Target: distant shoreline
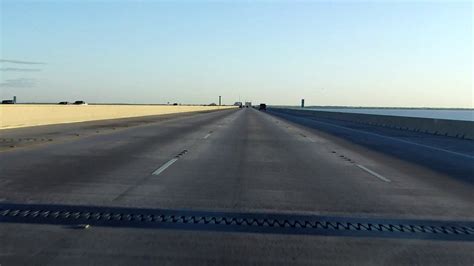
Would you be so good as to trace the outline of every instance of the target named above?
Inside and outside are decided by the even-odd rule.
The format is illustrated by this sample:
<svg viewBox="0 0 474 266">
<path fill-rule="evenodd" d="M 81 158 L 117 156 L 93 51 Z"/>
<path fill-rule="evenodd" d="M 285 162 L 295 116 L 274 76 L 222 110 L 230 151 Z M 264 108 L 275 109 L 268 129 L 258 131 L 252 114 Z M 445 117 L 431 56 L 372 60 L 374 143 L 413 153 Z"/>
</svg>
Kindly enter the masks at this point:
<svg viewBox="0 0 474 266">
<path fill-rule="evenodd" d="M 375 107 L 353 106 L 306 106 L 303 108 L 334 109 L 380 109 L 403 110 L 466 110 L 473 111 L 474 108 L 467 108 L 445 107 Z M 160 103 L 87 103 L 90 105 L 136 105 L 141 106 L 145 105 L 156 106 L 171 106 L 174 104 Z M 48 103 L 46 102 L 24 102 L 16 104 L 27 104 L 48 105 L 57 104 L 59 103 L 53 102 Z M 268 104 L 268 106 L 274 107 L 297 108 L 301 107 L 298 105 L 276 105 Z M 185 106 L 209 106 L 209 104 L 190 104 L 178 103 L 178 105 Z M 224 104 L 221 106 L 231 106 L 231 104 Z"/>
<path fill-rule="evenodd" d="M 306 106 L 303 108 L 309 108 L 330 109 L 385 109 L 406 110 L 474 110 L 474 108 L 466 108 L 444 107 L 374 107 L 352 106 Z M 272 105 L 270 106 L 279 107 L 285 107 L 298 108 L 301 106 L 293 105 Z"/>
<path fill-rule="evenodd" d="M 146 103 L 142 104 L 136 103 L 89 103 L 88 101 L 87 105 L 122 105 L 143 106 L 177 106 L 171 103 L 170 104 L 164 103 Z M 37 102 L 22 102 L 18 103 L 18 102 L 15 104 L 20 105 L 58 105 L 57 101 L 53 103 Z M 219 105 L 201 104 L 183 104 L 179 103 L 176 105 L 181 106 L 217 106 Z M 223 104 L 220 106 L 234 106 L 232 105 L 227 105 Z M 70 102 L 69 105 L 73 105 L 73 102 Z"/>
</svg>

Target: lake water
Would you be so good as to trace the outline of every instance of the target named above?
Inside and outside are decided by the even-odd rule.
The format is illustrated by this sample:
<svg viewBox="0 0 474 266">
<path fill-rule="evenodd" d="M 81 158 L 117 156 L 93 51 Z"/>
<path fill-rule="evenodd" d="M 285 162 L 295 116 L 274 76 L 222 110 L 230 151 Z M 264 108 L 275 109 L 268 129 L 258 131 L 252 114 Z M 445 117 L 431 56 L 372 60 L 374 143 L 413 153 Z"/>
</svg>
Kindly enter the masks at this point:
<svg viewBox="0 0 474 266">
<path fill-rule="evenodd" d="M 308 107 L 303 109 L 311 110 L 326 111 L 336 112 L 359 113 L 365 114 L 386 115 L 395 116 L 412 117 L 431 118 L 442 119 L 455 120 L 470 121 L 474 121 L 474 109 L 390 109 L 380 108 L 381 109 L 372 108 L 314 108 Z"/>
</svg>

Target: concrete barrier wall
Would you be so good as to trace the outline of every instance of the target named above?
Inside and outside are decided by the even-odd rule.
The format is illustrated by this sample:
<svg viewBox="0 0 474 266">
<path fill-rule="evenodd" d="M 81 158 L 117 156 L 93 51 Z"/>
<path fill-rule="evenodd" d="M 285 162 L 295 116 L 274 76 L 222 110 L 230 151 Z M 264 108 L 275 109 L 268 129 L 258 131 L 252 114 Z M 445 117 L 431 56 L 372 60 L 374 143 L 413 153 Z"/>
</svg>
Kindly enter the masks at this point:
<svg viewBox="0 0 474 266">
<path fill-rule="evenodd" d="M 392 116 L 366 114 L 318 111 L 310 110 L 278 109 L 295 114 L 315 116 L 321 118 L 352 122 L 380 126 L 426 133 L 460 138 L 474 140 L 474 122 L 470 121 L 462 121 L 439 119 Z"/>
<path fill-rule="evenodd" d="M 236 107 L 230 106 L 167 106 L 145 105 L 52 105 L 17 104 L 13 105 L 0 105 L 0 129 L 31 126 L 55 124 L 111 119 L 168 114 L 176 113 L 205 111 L 216 110 L 221 110 Z"/>
</svg>

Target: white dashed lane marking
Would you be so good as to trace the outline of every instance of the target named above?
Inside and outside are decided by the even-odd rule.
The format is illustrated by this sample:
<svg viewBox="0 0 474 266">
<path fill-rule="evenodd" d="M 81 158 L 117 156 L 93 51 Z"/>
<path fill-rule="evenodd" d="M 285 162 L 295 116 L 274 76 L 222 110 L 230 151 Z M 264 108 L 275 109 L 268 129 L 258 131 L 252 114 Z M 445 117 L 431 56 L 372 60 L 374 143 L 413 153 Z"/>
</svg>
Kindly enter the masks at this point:
<svg viewBox="0 0 474 266">
<path fill-rule="evenodd" d="M 387 178 L 369 169 L 362 165 L 358 164 L 356 164 L 357 167 L 361 169 L 378 178 L 383 181 L 387 182 L 391 182 L 392 181 Z"/>
<path fill-rule="evenodd" d="M 152 173 L 154 175 L 158 175 L 160 174 L 173 164 L 179 159 L 177 158 L 173 158 Z"/>
</svg>

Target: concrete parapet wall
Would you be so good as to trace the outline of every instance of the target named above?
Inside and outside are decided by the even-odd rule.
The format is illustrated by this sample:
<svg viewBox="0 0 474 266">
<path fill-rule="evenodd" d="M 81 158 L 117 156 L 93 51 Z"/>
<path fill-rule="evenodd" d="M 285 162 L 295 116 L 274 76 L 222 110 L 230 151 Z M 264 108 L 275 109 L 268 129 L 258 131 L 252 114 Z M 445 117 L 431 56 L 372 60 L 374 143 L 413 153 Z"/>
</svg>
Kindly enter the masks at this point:
<svg viewBox="0 0 474 266">
<path fill-rule="evenodd" d="M 147 105 L 53 105 L 46 104 L 42 105 L 30 104 L 16 104 L 14 105 L 0 105 L 0 129 L 33 126 L 54 124 L 78 122 L 111 119 L 124 118 L 178 113 L 207 111 L 220 110 L 234 108 L 234 106 L 169 106 Z"/>
<path fill-rule="evenodd" d="M 441 119 L 423 118 L 392 116 L 353 113 L 333 112 L 306 110 L 284 109 L 279 109 L 291 113 L 305 115 L 309 115 L 321 118 L 338 120 L 343 121 L 347 121 L 378 126 L 380 126 L 426 133 L 460 138 L 474 140 L 474 122 L 470 121 L 461 121 Z"/>
</svg>

